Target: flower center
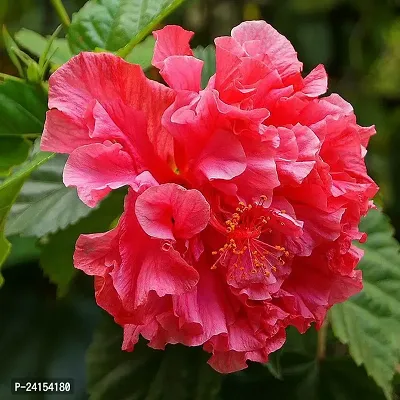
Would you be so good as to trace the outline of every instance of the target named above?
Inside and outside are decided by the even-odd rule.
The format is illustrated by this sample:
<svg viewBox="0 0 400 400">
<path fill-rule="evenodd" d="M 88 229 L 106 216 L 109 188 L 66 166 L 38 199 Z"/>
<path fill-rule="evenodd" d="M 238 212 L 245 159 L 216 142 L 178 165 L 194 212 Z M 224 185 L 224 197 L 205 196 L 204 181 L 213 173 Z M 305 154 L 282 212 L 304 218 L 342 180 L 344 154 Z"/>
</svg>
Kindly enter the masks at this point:
<svg viewBox="0 0 400 400">
<path fill-rule="evenodd" d="M 267 277 L 276 272 L 278 267 L 285 264 L 285 259 L 289 258 L 289 253 L 284 247 L 277 245 L 270 245 L 259 238 L 264 234 L 266 235 L 274 233 L 269 225 L 272 221 L 276 223 L 279 218 L 279 212 L 262 207 L 267 197 L 262 196 L 259 202 L 248 205 L 247 206 L 243 203 L 239 203 L 235 213 L 225 222 L 226 226 L 226 243 L 217 251 L 212 252 L 213 255 L 220 255 L 210 269 L 216 269 L 218 265 L 232 267 L 231 274 L 237 275 L 239 273 L 241 279 L 248 279 L 250 275 L 261 274 Z M 284 222 L 280 221 L 279 224 L 284 225 Z"/>
</svg>

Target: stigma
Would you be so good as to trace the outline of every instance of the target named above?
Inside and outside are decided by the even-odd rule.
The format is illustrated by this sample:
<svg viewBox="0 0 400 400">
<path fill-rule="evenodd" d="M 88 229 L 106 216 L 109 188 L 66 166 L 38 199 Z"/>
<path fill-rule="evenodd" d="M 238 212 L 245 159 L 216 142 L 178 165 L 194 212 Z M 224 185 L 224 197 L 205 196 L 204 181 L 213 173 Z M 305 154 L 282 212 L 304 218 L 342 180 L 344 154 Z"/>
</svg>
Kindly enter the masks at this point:
<svg viewBox="0 0 400 400">
<path fill-rule="evenodd" d="M 278 224 L 283 225 L 285 224 L 279 216 L 285 213 L 284 210 L 280 211 L 273 210 L 263 207 L 267 196 L 261 196 L 258 202 L 246 205 L 240 201 L 235 211 L 225 222 L 225 232 L 226 240 L 225 244 L 216 251 L 211 252 L 217 258 L 210 269 L 215 269 L 219 266 L 228 267 L 231 278 L 248 280 L 247 279 L 263 277 L 268 278 L 273 274 L 277 273 L 278 269 L 285 264 L 290 255 L 288 251 L 282 246 L 269 244 L 268 239 L 274 231 L 270 226 Z"/>
</svg>

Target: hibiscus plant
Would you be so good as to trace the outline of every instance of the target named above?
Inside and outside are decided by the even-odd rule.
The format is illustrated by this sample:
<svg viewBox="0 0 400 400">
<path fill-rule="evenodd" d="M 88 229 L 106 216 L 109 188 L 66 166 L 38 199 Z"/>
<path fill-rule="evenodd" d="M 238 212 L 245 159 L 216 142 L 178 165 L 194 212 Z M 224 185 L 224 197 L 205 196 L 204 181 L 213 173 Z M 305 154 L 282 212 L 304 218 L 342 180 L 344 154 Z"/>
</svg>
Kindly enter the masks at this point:
<svg viewBox="0 0 400 400">
<path fill-rule="evenodd" d="M 369 140 L 376 132 L 374 126 L 359 126 L 352 105 L 336 93 L 327 94 L 329 79 L 322 63 L 306 73 L 295 49 L 284 35 L 262 19 L 243 22 L 205 48 L 190 46 L 195 33 L 164 21 L 184 0 L 90 0 L 70 19 L 60 0 L 52 0 L 62 25 L 50 38 L 25 29 L 12 36 L 3 27 L 3 41 L 19 76 L 1 73 L 0 96 L 0 238 L 1 296 L 12 290 L 7 273 L 26 256 L 26 244 L 58 293 L 45 295 L 34 272 L 26 271 L 30 284 L 15 294 L 13 302 L 0 313 L 0 356 L 0 398 L 8 398 L 13 378 L 73 378 L 74 399 L 245 399 L 249 398 L 316 399 L 393 399 L 393 380 L 400 363 L 400 255 L 390 224 L 374 200 L 379 188 L 367 171 L 365 160 Z M 66 362 L 77 347 L 87 356 Z M 19 312 L 26 316 L 11 330 L 7 330 Z M 33 320 L 42 322 L 38 331 L 30 327 Z M 23 347 L 17 357 L 8 348 Z"/>
</svg>

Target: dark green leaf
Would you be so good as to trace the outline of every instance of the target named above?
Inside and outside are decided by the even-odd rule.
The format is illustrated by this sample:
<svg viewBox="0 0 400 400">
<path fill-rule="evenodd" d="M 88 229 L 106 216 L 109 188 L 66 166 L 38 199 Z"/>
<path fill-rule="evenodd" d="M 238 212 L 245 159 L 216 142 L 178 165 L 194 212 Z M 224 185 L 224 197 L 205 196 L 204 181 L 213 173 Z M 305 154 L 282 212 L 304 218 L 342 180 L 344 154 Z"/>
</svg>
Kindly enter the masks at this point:
<svg viewBox="0 0 400 400">
<path fill-rule="evenodd" d="M 5 400 L 41 400 L 64 399 L 83 400 L 87 399 L 86 392 L 84 362 L 85 351 L 90 342 L 99 314 L 91 293 L 87 295 L 83 293 L 84 286 L 79 284 L 79 291 L 75 290 L 66 298 L 59 300 L 55 298 L 54 288 L 42 277 L 40 269 L 34 265 L 28 265 L 11 269 L 7 273 L 6 283 L 0 292 L 0 303 L 2 307 L 0 314 L 0 352 L 1 356 L 0 371 L 0 399 Z M 74 394 L 59 396 L 49 392 L 24 395 L 11 395 L 11 378 L 28 377 L 44 379 L 55 378 L 72 378 L 74 382 Z"/>
<path fill-rule="evenodd" d="M 210 45 L 204 48 L 201 46 L 197 47 L 194 51 L 195 56 L 199 59 L 203 60 L 204 64 L 202 72 L 202 86 L 204 89 L 207 85 L 210 78 L 215 74 L 216 70 L 216 60 L 215 45 Z"/>
<path fill-rule="evenodd" d="M 12 236 L 7 238 L 11 245 L 11 249 L 10 253 L 3 266 L 3 269 L 24 263 L 28 263 L 33 262 L 38 260 L 40 255 L 40 251 L 37 245 L 37 239 L 33 237 L 28 237 Z"/>
<path fill-rule="evenodd" d="M 364 364 L 367 371 L 384 391 L 387 398 L 391 399 L 391 381 L 400 358 L 399 352 L 400 348 L 399 343 L 395 339 L 400 336 L 400 266 L 399 243 L 392 237 L 393 230 L 388 220 L 380 211 L 372 210 L 362 222 L 361 229 L 369 234 L 366 244 L 360 246 L 366 251 L 360 265 L 363 272 L 364 289 L 359 295 L 352 297 L 349 301 L 335 306 L 331 312 L 331 319 L 334 332 L 341 342 L 349 345 L 350 353 L 358 365 Z"/>
<path fill-rule="evenodd" d="M 21 164 L 27 157 L 30 149 L 30 143 L 26 140 L 33 134 L 39 134 L 42 132 L 45 115 L 47 108 L 47 98 L 41 89 L 27 84 L 8 80 L 0 85 L 0 176 L 4 176 L 9 174 L 11 168 L 15 165 Z"/>
<path fill-rule="evenodd" d="M 269 355 L 268 361 L 266 365 L 267 368 L 271 374 L 273 376 L 277 379 L 282 379 L 282 371 L 280 361 L 280 353 L 275 352 Z"/>
<path fill-rule="evenodd" d="M 19 135 L 23 134 L 42 133 L 44 121 L 47 108 L 47 99 L 45 93 L 39 88 L 27 84 L 10 81 L 7 81 L 0 85 L 0 136 L 4 134 L 14 134 Z"/>
<path fill-rule="evenodd" d="M 303 335 L 293 329 L 289 329 L 287 341 L 281 350 L 273 354 L 273 362 L 279 359 L 279 380 L 275 373 L 268 373 L 267 368 L 257 363 L 250 363 L 248 369 L 235 374 L 229 375 L 223 383 L 221 397 L 225 400 L 234 398 L 241 399 L 251 399 L 255 398 L 289 400 L 352 400 L 360 398 L 364 400 L 383 400 L 384 396 L 381 390 L 367 374 L 363 367 L 358 367 L 349 356 L 330 358 L 331 351 L 327 353 L 327 357 L 321 361 L 316 359 L 316 330 L 312 328 Z"/>
<path fill-rule="evenodd" d="M 68 225 L 73 224 L 91 212 L 91 209 L 81 202 L 77 195 L 76 190 L 72 188 L 66 188 L 62 180 L 62 172 L 67 157 L 61 155 L 57 155 L 47 163 L 43 165 L 32 173 L 29 179 L 24 185 L 17 200 L 12 207 L 6 226 L 6 235 L 12 235 L 19 234 L 25 236 L 34 236 L 41 237 L 49 233 L 53 233 L 61 229 L 65 229 Z"/>
<path fill-rule="evenodd" d="M 106 50 L 115 51 L 130 43 L 131 48 L 143 40 L 159 22 L 183 2 L 185 0 L 97 0 L 99 1 L 89 0 L 79 12 L 74 15 L 68 33 L 68 40 L 71 48 L 74 53 L 78 53 L 85 50 L 93 50 L 96 48 L 101 48 Z"/>
<path fill-rule="evenodd" d="M 309 356 L 304 356 L 293 354 L 284 354 L 281 359 L 282 369 L 282 378 L 278 380 L 267 372 L 261 365 L 253 364 L 245 371 L 230 375 L 224 380 L 221 391 L 222 400 L 241 399 L 268 399 L 291 400 L 353 400 L 357 399 L 370 400 L 384 400 L 384 395 L 368 376 L 362 367 L 357 367 L 350 357 L 337 358 L 323 361 L 319 364 Z"/>
<path fill-rule="evenodd" d="M 293 368 L 294 359 L 288 359 L 286 363 L 290 366 L 286 369 L 286 380 L 284 376 L 284 381 L 288 387 L 292 387 L 293 393 L 293 397 L 287 397 L 300 400 L 304 399 L 311 400 L 353 400 L 359 398 L 366 400 L 383 400 L 384 396 L 380 391 L 368 377 L 364 369 L 356 366 L 353 361 L 348 357 L 326 360 L 319 363 L 313 361 L 304 363 L 302 368 Z"/>
<path fill-rule="evenodd" d="M 122 212 L 123 208 L 123 191 L 115 191 L 109 197 L 104 200 L 98 208 L 74 225 L 70 225 L 67 229 L 59 231 L 53 235 L 50 235 L 44 242 L 41 255 L 40 262 L 45 274 L 51 281 L 57 285 L 59 297 L 65 295 L 71 282 L 75 275 L 77 270 L 73 267 L 73 255 L 76 241 L 80 234 L 103 232 L 109 230 L 112 223 Z"/>
<path fill-rule="evenodd" d="M 88 390 L 92 400 L 118 399 L 145 400 L 183 400 L 211 400 L 217 398 L 222 376 L 211 369 L 206 363 L 207 356 L 201 348 L 190 348 L 177 345 L 167 345 L 166 351 L 154 350 L 148 347 L 144 341 L 140 341 L 136 346 L 133 353 L 129 353 L 121 351 L 122 337 L 122 328 L 115 324 L 109 316 L 105 316 L 102 324 L 96 333 L 93 342 L 88 351 L 87 358 Z"/>
<path fill-rule="evenodd" d="M 27 157 L 29 153 L 31 146 L 30 142 L 22 137 L 18 137 L 10 136 L 9 137 L 0 135 L 0 176 L 6 176 L 10 173 L 10 169 L 14 166 L 23 163 Z"/>
</svg>

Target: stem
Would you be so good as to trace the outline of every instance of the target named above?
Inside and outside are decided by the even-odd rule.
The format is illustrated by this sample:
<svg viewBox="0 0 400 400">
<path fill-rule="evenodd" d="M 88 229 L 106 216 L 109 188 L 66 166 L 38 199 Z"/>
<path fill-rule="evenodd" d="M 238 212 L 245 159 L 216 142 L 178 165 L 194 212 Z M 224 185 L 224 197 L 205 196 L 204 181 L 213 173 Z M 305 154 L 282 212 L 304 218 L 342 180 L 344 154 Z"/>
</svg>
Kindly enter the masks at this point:
<svg viewBox="0 0 400 400">
<path fill-rule="evenodd" d="M 154 28 L 168 15 L 175 10 L 178 6 L 182 4 L 185 0 L 176 0 L 167 7 L 156 17 L 143 29 L 126 44 L 123 48 L 119 49 L 116 53 L 120 58 L 126 58 L 137 44 L 144 40 L 149 33 L 151 33 Z"/>
<path fill-rule="evenodd" d="M 18 134 L 18 135 L 11 133 L 5 133 L 0 135 L 2 136 L 0 137 L 21 137 L 25 139 L 35 139 L 41 136 L 42 135 L 38 133 L 34 133 Z"/>
<path fill-rule="evenodd" d="M 322 325 L 318 332 L 317 345 L 317 352 L 316 356 L 318 361 L 324 360 L 326 356 L 327 336 L 329 323 L 327 318 Z"/>
<path fill-rule="evenodd" d="M 14 76 L 3 73 L 0 72 L 0 80 L 2 80 L 7 81 L 5 80 L 10 80 L 23 83 L 25 82 L 25 80 Z"/>
<path fill-rule="evenodd" d="M 67 12 L 62 2 L 62 0 L 51 0 L 51 2 L 61 22 L 65 29 L 69 29 L 68 28 L 71 22 Z"/>
</svg>

